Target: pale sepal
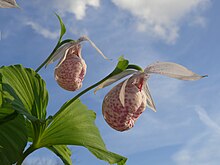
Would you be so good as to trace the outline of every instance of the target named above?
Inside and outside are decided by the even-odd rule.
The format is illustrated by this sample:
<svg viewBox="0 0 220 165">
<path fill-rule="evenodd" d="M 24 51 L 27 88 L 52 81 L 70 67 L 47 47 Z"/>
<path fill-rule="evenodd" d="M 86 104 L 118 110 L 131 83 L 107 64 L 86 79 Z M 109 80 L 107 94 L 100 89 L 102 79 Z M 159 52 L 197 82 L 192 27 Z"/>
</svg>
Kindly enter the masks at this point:
<svg viewBox="0 0 220 165">
<path fill-rule="evenodd" d="M 81 36 L 77 41 L 79 43 L 83 41 L 88 41 L 98 52 L 98 53 L 102 55 L 104 59 L 109 60 L 102 52 L 95 44 L 92 40 L 91 42 L 91 38 L 90 40 L 89 37 L 84 35 L 85 36 Z"/>
<path fill-rule="evenodd" d="M 66 43 L 59 47 L 48 61 L 45 66 L 47 67 L 50 63 L 51 64 L 57 60 L 64 57 L 65 56 L 65 52 L 70 49 L 70 48 L 76 44 L 77 43 L 73 41 L 69 41 L 71 42 Z"/>
<path fill-rule="evenodd" d="M 131 70 L 124 70 L 124 71 L 118 74 L 115 74 L 117 75 L 111 77 L 102 83 L 97 87 L 95 88 L 94 93 L 95 93 L 99 90 L 114 83 L 115 82 L 127 76 L 136 73 L 134 72 L 138 72 L 139 71 Z"/>
<path fill-rule="evenodd" d="M 65 61 L 67 54 L 69 49 L 67 49 L 64 54 L 61 58 L 59 62 L 56 66 L 55 69 L 59 67 L 63 62 L 64 61 Z"/>
<path fill-rule="evenodd" d="M 119 95 L 119 99 L 123 107 L 125 106 L 125 90 L 127 83 L 129 79 L 129 78 L 125 80 L 122 85 L 120 91 Z"/>
<path fill-rule="evenodd" d="M 17 8 L 18 6 L 15 0 L 1 0 L 0 3 L 0 8 Z"/>
<path fill-rule="evenodd" d="M 164 75 L 169 77 L 178 79 L 183 80 L 197 80 L 207 76 L 201 76 L 195 73 L 183 66 L 175 63 L 169 62 L 157 62 L 150 65 L 145 68 L 145 72 L 146 74 L 150 74 L 152 73 Z"/>
<path fill-rule="evenodd" d="M 155 112 L 156 112 L 156 108 L 153 100 L 149 90 L 148 84 L 146 81 L 146 85 L 143 86 L 143 90 L 145 91 L 146 97 L 147 107 L 154 111 Z"/>
</svg>

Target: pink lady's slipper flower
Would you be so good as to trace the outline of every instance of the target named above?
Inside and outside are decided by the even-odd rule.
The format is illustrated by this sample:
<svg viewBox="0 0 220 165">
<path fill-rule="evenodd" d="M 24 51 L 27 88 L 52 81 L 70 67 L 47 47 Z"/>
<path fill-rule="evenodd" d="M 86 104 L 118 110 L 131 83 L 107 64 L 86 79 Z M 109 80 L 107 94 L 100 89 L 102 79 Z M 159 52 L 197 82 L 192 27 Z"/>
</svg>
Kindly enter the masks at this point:
<svg viewBox="0 0 220 165">
<path fill-rule="evenodd" d="M 79 38 L 75 43 L 75 41 L 71 41 L 63 45 L 57 49 L 52 58 L 48 61 L 47 65 L 55 61 L 60 58 L 60 60 L 55 69 L 54 75 L 55 79 L 59 85 L 61 87 L 66 90 L 70 91 L 74 91 L 80 89 L 82 86 L 82 82 L 86 73 L 86 68 L 87 68 L 86 64 L 81 55 L 81 44 L 79 44 L 83 41 L 89 41 L 94 48 L 106 59 L 107 59 L 104 55 L 88 37 L 84 36 Z"/>
<path fill-rule="evenodd" d="M 147 80 L 150 76 L 151 73 L 166 75 L 166 76 L 183 80 L 196 80 L 200 79 L 204 77 L 196 74 L 184 67 L 178 64 L 167 62 L 157 62 L 147 67 L 144 72 L 138 72 L 134 73 L 131 77 L 120 83 L 111 89 L 105 97 L 103 101 L 102 111 L 104 118 L 109 125 L 114 129 L 118 131 L 124 131 L 132 128 L 137 120 L 143 112 L 148 107 L 154 111 L 156 111 L 156 109 L 147 84 Z M 98 89 L 106 86 L 112 84 L 107 81 L 98 87 Z M 117 80 L 128 75 L 129 74 L 121 72 L 121 76 L 117 75 Z M 114 82 L 116 81 L 113 77 L 110 81 Z M 114 81 L 111 80 L 114 79 Z"/>
<path fill-rule="evenodd" d="M 104 118 L 109 125 L 113 128 L 119 131 L 124 131 L 129 129 L 133 127 L 135 122 L 146 108 L 147 104 L 147 96 L 144 88 L 146 87 L 147 76 L 143 73 L 138 73 L 140 74 L 135 74 L 131 77 L 123 82 L 122 82 L 117 85 L 105 96 L 102 107 L 102 111 Z"/>
<path fill-rule="evenodd" d="M 82 82 L 86 73 L 86 66 L 87 68 L 85 61 L 82 59 L 81 54 L 81 46 L 78 42 L 78 44 L 74 44 L 71 48 L 69 48 L 66 52 L 65 58 L 62 58 L 58 64 L 55 69 L 54 75 L 55 79 L 59 85 L 60 86 L 64 89 L 70 91 L 74 91 L 80 89 L 82 86 Z"/>
</svg>

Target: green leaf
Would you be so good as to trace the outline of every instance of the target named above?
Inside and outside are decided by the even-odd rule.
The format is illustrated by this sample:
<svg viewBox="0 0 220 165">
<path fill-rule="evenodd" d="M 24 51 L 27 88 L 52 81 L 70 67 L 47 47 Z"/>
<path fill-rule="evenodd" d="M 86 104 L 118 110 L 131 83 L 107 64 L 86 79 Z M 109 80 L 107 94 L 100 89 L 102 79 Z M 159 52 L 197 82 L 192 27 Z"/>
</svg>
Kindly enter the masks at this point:
<svg viewBox="0 0 220 165">
<path fill-rule="evenodd" d="M 133 66 L 129 65 L 129 61 L 123 58 L 125 57 L 121 56 L 120 56 L 118 60 L 118 62 L 114 70 L 106 77 L 102 80 L 100 82 L 96 88 L 95 87 L 94 93 L 95 93 L 99 90 L 114 83 L 119 80 L 123 78 L 136 72 L 138 71 L 132 70 L 130 69 L 134 69 Z"/>
<path fill-rule="evenodd" d="M 32 121 L 36 121 L 40 119 L 45 120 L 46 118 L 46 109 L 48 101 L 48 93 L 46 89 L 45 83 L 35 71 L 31 69 L 25 68 L 20 65 L 13 65 L 15 66 L 1 67 L 0 70 L 0 74 L 2 74 L 2 91 L 6 96 L 7 94 L 7 100 L 5 97 L 4 101 L 12 106 L 11 108 L 19 113 L 24 115 L 29 119 Z"/>
<path fill-rule="evenodd" d="M 23 116 L 22 115 L 18 115 L 14 120 L 11 120 L 2 124 L 0 124 L 0 164 L 3 165 L 10 165 L 16 162 L 21 155 L 27 143 L 27 131 L 25 125 L 25 120 Z"/>
<path fill-rule="evenodd" d="M 58 41 L 55 47 L 51 53 L 47 58 L 36 70 L 37 73 L 41 68 L 47 64 L 48 64 L 48 60 L 49 61 L 53 58 L 54 54 L 57 50 L 57 49 L 63 45 L 64 44 L 68 42 L 74 41 L 70 39 L 69 39 L 62 41 L 62 38 L 63 36 L 66 32 L 66 28 L 61 18 L 58 14 L 55 13 L 55 14 L 57 17 L 59 21 L 60 25 L 60 36 Z"/>
<path fill-rule="evenodd" d="M 111 74 L 113 76 L 117 74 L 122 72 L 122 71 L 126 70 L 127 66 L 128 67 L 129 62 L 126 58 L 125 60 L 123 56 L 120 56 L 118 60 L 117 66 L 116 67 Z"/>
<path fill-rule="evenodd" d="M 58 14 L 55 13 L 55 14 L 57 17 L 60 23 L 60 29 L 61 27 L 60 34 L 60 35 L 58 43 L 60 43 L 64 34 L 66 33 L 66 28 L 61 18 Z"/>
<path fill-rule="evenodd" d="M 53 145 L 55 146 L 46 147 L 53 152 L 62 160 L 65 165 L 72 165 L 71 154 L 72 154 L 70 149 L 65 145 Z"/>
<path fill-rule="evenodd" d="M 88 110 L 86 106 L 79 101 L 79 98 L 70 104 L 68 102 L 61 107 L 61 113 L 55 116 L 54 118 L 47 128 L 43 132 L 39 142 L 39 147 L 47 147 L 53 145 L 76 145 L 83 146 L 90 150 L 97 158 L 107 161 L 111 164 L 125 162 L 126 158 L 116 154 L 107 151 L 98 129 L 94 123 L 96 116 L 95 112 Z"/>
<path fill-rule="evenodd" d="M 6 92 L 3 91 L 2 78 L 2 74 L 0 74 L 0 124 L 1 124 L 8 121 L 13 119 L 17 116 L 17 112 L 13 110 L 11 106 L 6 101 L 6 100 L 10 100 L 9 102 L 14 99 L 11 95 Z"/>
</svg>

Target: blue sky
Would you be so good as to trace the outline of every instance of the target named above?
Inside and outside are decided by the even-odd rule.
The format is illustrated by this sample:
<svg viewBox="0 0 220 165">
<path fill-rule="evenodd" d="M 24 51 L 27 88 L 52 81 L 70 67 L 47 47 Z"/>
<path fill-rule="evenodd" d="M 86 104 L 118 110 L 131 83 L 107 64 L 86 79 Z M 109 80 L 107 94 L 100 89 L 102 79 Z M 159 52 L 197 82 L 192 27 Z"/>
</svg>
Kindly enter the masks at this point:
<svg viewBox="0 0 220 165">
<path fill-rule="evenodd" d="M 101 113 L 102 100 L 111 87 L 98 91 L 95 96 L 92 90 L 81 98 L 86 105 L 97 113 L 96 123 L 109 150 L 128 157 L 127 165 L 144 165 L 148 164 L 159 165 L 218 165 L 220 161 L 219 153 L 220 121 L 219 101 L 220 89 L 218 84 L 220 80 L 219 67 L 220 54 L 219 46 L 220 40 L 219 36 L 220 22 L 218 17 L 220 13 L 220 1 L 214 0 L 181 0 L 177 1 L 169 0 L 164 1 L 156 0 L 138 0 L 134 1 L 116 0 L 105 1 L 97 0 L 57 0 L 45 1 L 41 0 L 29 1 L 17 1 L 22 9 L 0 9 L 0 24 L 1 38 L 0 43 L 1 65 L 7 65 L 20 63 L 27 67 L 37 68 L 50 53 L 56 43 L 59 32 L 59 24 L 53 12 L 60 14 L 67 28 L 66 38 L 78 39 L 81 35 L 85 34 L 89 36 L 103 52 L 107 56 L 114 60 L 110 62 L 105 60 L 87 43 L 83 44 L 82 54 L 87 64 L 87 74 L 83 83 L 83 89 L 99 80 L 111 72 L 117 62 L 117 58 L 122 55 L 133 63 L 145 67 L 149 64 L 156 61 L 169 61 L 181 64 L 201 75 L 208 74 L 208 78 L 192 82 L 182 81 L 156 75 L 152 75 L 149 81 L 149 86 L 157 108 L 157 113 L 147 109 L 136 123 L 135 127 L 126 132 L 118 132 L 110 128 L 105 122 Z M 50 97 L 48 109 L 48 115 L 54 114 L 65 101 L 73 97 L 78 92 L 69 92 L 62 89 L 56 84 L 53 75 L 53 71 L 56 64 L 52 64 L 39 72 L 46 82 Z M 72 146 L 73 153 L 72 158 L 74 163 L 79 165 L 96 164 L 108 164 L 97 159 L 84 148 Z M 26 164 L 54 164 L 61 161 L 44 148 L 27 157 Z"/>
</svg>

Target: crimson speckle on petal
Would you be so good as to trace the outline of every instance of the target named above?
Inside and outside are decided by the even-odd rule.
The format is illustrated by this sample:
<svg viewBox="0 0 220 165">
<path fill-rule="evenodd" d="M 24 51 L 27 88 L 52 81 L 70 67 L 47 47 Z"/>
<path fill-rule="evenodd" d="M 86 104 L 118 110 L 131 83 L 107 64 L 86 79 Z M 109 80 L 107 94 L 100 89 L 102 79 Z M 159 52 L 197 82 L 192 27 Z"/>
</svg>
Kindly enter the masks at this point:
<svg viewBox="0 0 220 165">
<path fill-rule="evenodd" d="M 58 84 L 64 89 L 70 91 L 74 91 L 80 89 L 82 86 L 82 82 L 86 73 L 86 65 L 84 60 L 82 59 L 81 54 L 81 46 L 80 44 L 76 44 L 67 49 L 66 55 L 62 58 L 58 64 L 55 69 L 55 78 Z"/>
<path fill-rule="evenodd" d="M 121 83 L 117 85 L 105 96 L 102 107 L 102 111 L 104 118 L 109 125 L 114 129 L 120 131 L 124 131 L 129 129 L 132 128 L 139 117 L 146 108 L 147 105 L 146 100 L 146 95 L 145 91 L 140 89 L 140 85 L 141 86 L 145 85 L 146 81 L 146 77 L 142 77 L 145 75 L 143 74 L 136 74 L 129 78 L 125 88 L 124 101 L 124 107 L 122 104 L 119 98 L 119 94 L 122 86 L 124 82 Z"/>
</svg>

